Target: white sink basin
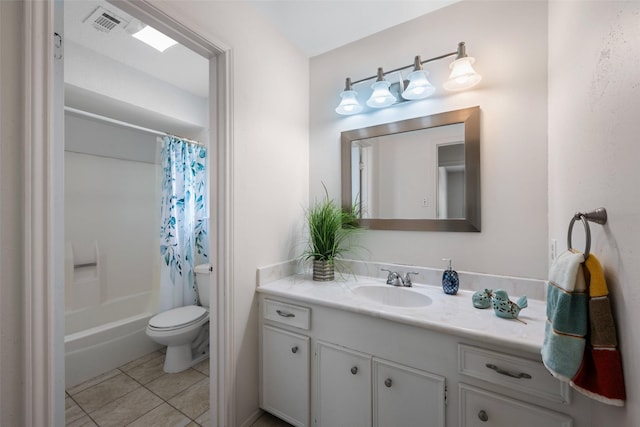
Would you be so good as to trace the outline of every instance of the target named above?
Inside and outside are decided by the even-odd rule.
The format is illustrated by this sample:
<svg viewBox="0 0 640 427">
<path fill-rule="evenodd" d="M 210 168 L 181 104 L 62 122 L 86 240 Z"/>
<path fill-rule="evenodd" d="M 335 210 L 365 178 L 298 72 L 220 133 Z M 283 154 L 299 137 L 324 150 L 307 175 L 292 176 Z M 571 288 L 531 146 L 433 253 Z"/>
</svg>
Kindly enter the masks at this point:
<svg viewBox="0 0 640 427">
<path fill-rule="evenodd" d="M 361 285 L 352 290 L 357 295 L 380 304 L 399 307 L 423 307 L 432 304 L 432 299 L 425 295 L 404 287 L 399 287 L 388 285 Z"/>
</svg>

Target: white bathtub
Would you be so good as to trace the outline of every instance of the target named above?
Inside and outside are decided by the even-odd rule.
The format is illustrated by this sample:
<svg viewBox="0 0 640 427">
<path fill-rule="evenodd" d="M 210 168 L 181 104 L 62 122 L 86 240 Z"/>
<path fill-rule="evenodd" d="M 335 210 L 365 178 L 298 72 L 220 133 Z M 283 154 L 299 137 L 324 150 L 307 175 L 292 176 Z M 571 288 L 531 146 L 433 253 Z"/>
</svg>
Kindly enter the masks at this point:
<svg viewBox="0 0 640 427">
<path fill-rule="evenodd" d="M 145 329 L 149 318 L 154 314 L 149 310 L 152 294 L 147 292 L 108 302 L 99 306 L 65 313 L 65 372 L 66 388 L 70 387 L 96 376 L 116 368 L 143 355 L 161 348 L 145 335 Z"/>
</svg>

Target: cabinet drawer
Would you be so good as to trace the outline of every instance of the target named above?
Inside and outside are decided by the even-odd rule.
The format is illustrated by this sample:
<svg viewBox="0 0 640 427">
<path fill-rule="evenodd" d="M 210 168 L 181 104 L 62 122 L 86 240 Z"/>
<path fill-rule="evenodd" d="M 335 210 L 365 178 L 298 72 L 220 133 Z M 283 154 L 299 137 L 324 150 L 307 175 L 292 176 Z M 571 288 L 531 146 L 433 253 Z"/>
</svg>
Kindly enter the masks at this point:
<svg viewBox="0 0 640 427">
<path fill-rule="evenodd" d="M 281 324 L 287 325 L 306 330 L 310 330 L 310 308 L 291 304 L 268 299 L 264 299 L 263 314 L 264 319 Z"/>
<path fill-rule="evenodd" d="M 507 426 L 530 427 L 573 427 L 573 420 L 567 415 L 525 403 L 464 384 L 459 384 L 460 398 L 460 427 L 502 427 Z"/>
<path fill-rule="evenodd" d="M 459 372 L 464 375 L 490 382 L 504 387 L 556 402 L 568 404 L 570 394 L 568 385 L 559 381 L 552 376 L 541 362 L 536 361 L 469 346 L 459 343 Z"/>
</svg>

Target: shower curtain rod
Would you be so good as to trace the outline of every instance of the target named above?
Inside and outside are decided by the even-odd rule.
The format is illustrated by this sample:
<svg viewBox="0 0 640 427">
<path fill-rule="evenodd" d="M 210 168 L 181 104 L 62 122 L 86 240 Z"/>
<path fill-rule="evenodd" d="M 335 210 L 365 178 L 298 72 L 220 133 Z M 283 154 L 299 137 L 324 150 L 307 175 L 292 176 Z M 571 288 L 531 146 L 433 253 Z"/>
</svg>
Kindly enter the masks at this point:
<svg viewBox="0 0 640 427">
<path fill-rule="evenodd" d="M 70 107 L 66 106 L 64 108 L 65 112 L 69 112 L 75 114 L 95 119 L 109 123 L 157 135 L 162 136 L 173 136 L 193 144 L 204 146 L 204 144 L 200 142 L 166 132 L 144 127 L 130 123 L 115 119 L 93 113 Z"/>
</svg>

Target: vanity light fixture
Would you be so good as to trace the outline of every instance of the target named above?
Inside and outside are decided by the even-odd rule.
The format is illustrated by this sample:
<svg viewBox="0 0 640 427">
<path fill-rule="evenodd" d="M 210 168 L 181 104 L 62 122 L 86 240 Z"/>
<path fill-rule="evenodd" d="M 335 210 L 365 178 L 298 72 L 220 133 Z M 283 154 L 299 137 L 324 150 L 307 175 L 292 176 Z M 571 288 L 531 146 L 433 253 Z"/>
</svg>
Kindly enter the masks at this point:
<svg viewBox="0 0 640 427">
<path fill-rule="evenodd" d="M 456 55 L 456 59 L 450 64 L 451 73 L 448 79 L 443 85 L 446 90 L 457 91 L 468 89 L 480 83 L 481 77 L 473 68 L 474 58 L 467 56 L 465 42 L 460 42 L 456 51 L 422 61 L 420 56 L 416 56 L 413 64 L 401 67 L 385 72 L 380 68 L 375 76 L 367 77 L 353 82 L 348 77 L 345 89 L 340 95 L 342 99 L 340 104 L 335 110 L 338 114 L 345 115 L 358 114 L 364 107 L 358 102 L 357 91 L 353 90 L 353 86 L 375 78 L 376 80 L 371 87 L 373 92 L 365 104 L 372 108 L 384 108 L 400 102 L 423 99 L 435 93 L 435 88 L 428 79 L 428 74 L 421 65 Z M 400 71 L 399 83 L 392 84 L 383 76 Z M 413 70 L 407 77 L 408 81 L 405 89 L 405 83 L 401 72 L 413 66 Z M 396 98 L 390 89 L 395 89 L 394 86 L 399 86 L 397 91 L 398 97 Z"/>
</svg>

